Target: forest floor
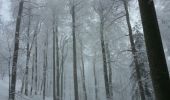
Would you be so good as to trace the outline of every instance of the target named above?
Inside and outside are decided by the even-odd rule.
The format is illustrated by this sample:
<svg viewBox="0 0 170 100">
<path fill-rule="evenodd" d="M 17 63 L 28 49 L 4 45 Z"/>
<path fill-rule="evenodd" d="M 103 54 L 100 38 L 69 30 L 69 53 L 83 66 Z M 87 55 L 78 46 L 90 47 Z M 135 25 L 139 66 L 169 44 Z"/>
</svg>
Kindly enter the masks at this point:
<svg viewBox="0 0 170 100">
<path fill-rule="evenodd" d="M 4 79 L 0 79 L 0 100 L 8 100 L 8 94 L 9 82 L 9 78 L 7 77 L 2 78 Z M 19 93 L 21 85 L 21 82 L 19 81 L 17 81 L 16 94 L 17 92 L 16 96 L 16 100 L 42 100 L 42 96 L 40 95 L 35 96 L 31 97 L 28 97 L 24 96 L 20 93 Z M 47 98 L 46 96 L 46 100 L 52 100 L 52 98 Z"/>
</svg>

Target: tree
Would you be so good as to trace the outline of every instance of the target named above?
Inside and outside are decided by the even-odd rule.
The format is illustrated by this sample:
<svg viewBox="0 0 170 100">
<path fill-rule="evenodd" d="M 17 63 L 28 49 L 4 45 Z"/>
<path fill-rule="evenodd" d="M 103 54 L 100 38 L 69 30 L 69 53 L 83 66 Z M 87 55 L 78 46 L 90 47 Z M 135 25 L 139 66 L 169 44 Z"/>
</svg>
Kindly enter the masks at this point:
<svg viewBox="0 0 170 100">
<path fill-rule="evenodd" d="M 55 39 L 56 41 L 55 37 L 56 39 L 55 32 L 55 15 L 53 15 L 53 100 L 54 100 L 58 99 L 56 97 L 56 71 L 55 64 L 56 66 L 55 61 L 55 41 L 56 43 Z"/>
<path fill-rule="evenodd" d="M 126 14 L 126 18 L 129 34 L 130 43 L 131 45 L 131 49 L 134 60 L 135 65 L 136 77 L 138 81 L 138 85 L 140 94 L 141 100 L 145 100 L 145 97 L 143 85 L 141 75 L 139 67 L 139 64 L 137 56 L 137 52 L 134 41 L 132 30 L 130 21 L 128 8 L 127 1 L 125 0 L 123 0 L 123 2 Z"/>
<path fill-rule="evenodd" d="M 19 36 L 20 31 L 20 27 L 22 16 L 24 1 L 25 0 L 21 0 L 19 4 L 19 9 L 17 19 L 16 26 L 15 39 L 13 40 L 15 40 L 14 44 L 15 42 L 14 47 L 13 60 L 12 69 L 11 84 L 11 88 L 9 94 L 9 100 L 15 100 L 15 94 L 16 82 L 16 78 L 17 74 L 16 76 L 17 72 L 16 74 L 17 70 L 17 64 L 18 58 L 19 44 L 19 38 L 20 34 Z"/>
<path fill-rule="evenodd" d="M 96 70 L 96 50 L 94 55 L 93 62 L 93 68 L 94 80 L 94 84 L 95 88 L 94 86 L 95 92 L 95 100 L 99 100 L 98 95 L 98 88 L 97 83 Z"/>
<path fill-rule="evenodd" d="M 107 100 L 109 100 L 110 96 L 109 94 L 110 94 L 109 90 L 109 86 L 108 73 L 107 69 L 106 54 L 106 50 L 105 46 L 106 48 L 105 44 L 104 35 L 104 31 L 105 17 L 105 15 L 106 17 L 105 12 L 108 10 L 103 8 L 106 7 L 101 3 L 104 3 L 100 0 L 98 1 L 99 5 L 96 9 L 95 7 L 95 10 L 99 16 L 100 18 L 100 23 L 99 28 L 100 26 L 100 33 L 99 31 L 100 35 L 101 48 L 102 54 L 103 62 L 103 66 L 104 78 L 105 86 L 106 96 Z"/>
<path fill-rule="evenodd" d="M 87 100 L 87 94 L 86 87 L 85 74 L 85 67 L 84 63 L 83 50 L 83 43 L 81 39 L 79 40 L 80 44 L 80 48 L 81 58 L 82 68 L 81 73 L 82 79 L 83 83 L 82 81 L 84 95 L 84 100 Z"/>
<path fill-rule="evenodd" d="M 143 84 L 144 92 L 146 100 L 154 100 L 153 91 L 152 91 L 153 89 L 151 80 L 149 67 L 148 60 L 146 52 L 145 44 L 144 42 L 144 38 L 143 34 L 139 31 L 140 29 L 139 25 L 135 25 L 135 27 L 133 29 L 135 33 L 133 36 L 136 50 L 137 50 L 136 56 L 137 56 L 139 64 L 139 68 Z M 132 89 L 132 99 L 134 100 L 138 100 L 138 99 L 140 96 L 138 92 L 139 92 L 139 88 L 137 86 L 136 88 L 136 83 L 137 85 L 138 81 L 136 77 L 136 72 L 135 70 L 134 59 L 131 65 L 132 70 L 131 74 L 132 86 L 133 84 Z"/>
<path fill-rule="evenodd" d="M 29 44 L 30 40 L 30 33 L 31 19 L 31 8 L 29 3 L 28 14 L 28 21 L 27 34 L 27 45 L 26 50 L 27 48 L 26 61 L 26 65 L 25 78 L 26 78 L 25 81 L 25 95 L 28 96 L 28 80 L 29 82 L 28 77 L 29 73 L 28 75 L 29 66 L 30 52 L 31 52 L 30 49 L 30 42 Z M 29 2 L 30 2 L 30 1 L 29 0 Z"/>
<path fill-rule="evenodd" d="M 44 45 L 44 59 L 43 72 L 43 100 L 45 100 L 46 92 L 46 82 L 47 78 L 46 80 L 47 74 L 47 70 L 48 62 L 47 58 L 48 60 L 47 56 L 48 42 L 48 33 L 46 33 L 46 39 Z"/>
<path fill-rule="evenodd" d="M 56 27 L 55 25 L 56 29 L 55 28 L 56 32 L 55 30 L 56 38 L 54 39 L 56 39 L 55 43 L 56 41 L 56 60 L 57 74 L 57 79 L 56 77 L 57 81 L 57 88 L 56 86 L 57 90 L 57 100 L 61 99 L 60 98 L 60 68 L 59 63 L 60 65 L 59 59 L 60 61 L 59 56 L 59 37 L 58 28 L 58 24 L 56 21 Z"/>
<path fill-rule="evenodd" d="M 108 71 L 108 77 L 109 83 L 109 87 L 110 91 L 109 89 L 110 94 L 110 98 L 113 99 L 113 92 L 112 79 L 112 71 L 111 60 L 111 56 L 109 48 L 109 44 L 107 42 L 106 44 L 106 51 L 107 57 Z"/>
<path fill-rule="evenodd" d="M 60 70 L 61 74 L 60 72 L 61 82 L 60 80 L 61 87 L 60 85 L 61 89 L 61 95 L 60 93 L 61 97 L 61 100 L 64 100 L 64 96 L 65 90 L 64 91 L 65 87 L 64 89 L 65 85 L 65 81 L 64 83 L 65 76 L 64 78 L 65 74 L 65 72 L 64 68 L 65 70 L 64 66 L 67 55 L 67 53 L 68 49 L 64 46 L 66 46 L 68 41 L 66 36 L 65 35 L 63 39 L 61 39 L 62 41 L 61 46 L 60 44 L 61 50 L 61 63 L 60 68 L 61 72 Z M 66 50 L 65 51 L 65 49 L 66 49 Z"/>
<path fill-rule="evenodd" d="M 71 5 L 71 10 L 72 24 L 72 30 L 73 44 L 73 70 L 74 84 L 74 90 L 75 100 L 79 100 L 78 90 L 78 86 L 77 71 L 77 57 L 76 42 L 76 19 L 75 21 L 76 14 L 75 16 L 76 12 L 75 13 L 76 4 L 74 0 L 73 1 Z"/>
<path fill-rule="evenodd" d="M 170 94 L 169 96 L 170 90 L 170 82 L 168 70 L 166 61 L 163 47 L 162 43 L 161 36 L 158 24 L 157 17 L 155 9 L 153 0 L 138 0 L 140 9 L 141 16 L 143 27 L 144 34 L 146 46 L 148 58 L 149 59 L 149 63 L 151 74 L 152 81 L 155 94 L 156 100 L 169 100 L 170 98 Z"/>
</svg>

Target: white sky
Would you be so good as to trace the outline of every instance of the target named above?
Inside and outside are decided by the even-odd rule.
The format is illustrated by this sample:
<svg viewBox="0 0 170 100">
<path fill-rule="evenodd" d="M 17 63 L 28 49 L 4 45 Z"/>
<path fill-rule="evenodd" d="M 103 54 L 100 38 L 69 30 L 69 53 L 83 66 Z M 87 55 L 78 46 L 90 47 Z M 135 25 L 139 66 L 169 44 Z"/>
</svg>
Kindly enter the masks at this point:
<svg viewBox="0 0 170 100">
<path fill-rule="evenodd" d="M 0 0 L 0 13 L 1 17 L 0 18 L 2 18 L 3 21 L 8 21 L 12 18 L 10 18 L 11 16 L 10 11 L 10 7 L 11 3 L 9 1 L 11 0 Z"/>
</svg>

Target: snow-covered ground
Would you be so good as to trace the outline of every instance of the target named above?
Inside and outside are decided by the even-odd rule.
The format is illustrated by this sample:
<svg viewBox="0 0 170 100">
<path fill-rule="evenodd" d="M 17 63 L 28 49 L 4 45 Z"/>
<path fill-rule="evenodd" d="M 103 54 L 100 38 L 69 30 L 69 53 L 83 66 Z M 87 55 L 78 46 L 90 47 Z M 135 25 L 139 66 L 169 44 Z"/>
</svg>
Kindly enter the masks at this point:
<svg viewBox="0 0 170 100">
<path fill-rule="evenodd" d="M 0 81 L 0 100 L 8 100 L 8 93 L 9 83 L 9 79 L 10 78 L 6 77 L 2 80 L 1 78 Z M 42 100 L 42 96 L 40 95 L 36 96 L 32 96 L 28 97 L 22 95 L 17 91 L 19 91 L 21 86 L 21 82 L 19 81 L 17 81 L 16 94 L 17 92 L 16 96 L 16 100 Z M 46 97 L 46 100 L 52 100 L 52 96 L 51 98 L 47 97 L 49 98 Z"/>
</svg>

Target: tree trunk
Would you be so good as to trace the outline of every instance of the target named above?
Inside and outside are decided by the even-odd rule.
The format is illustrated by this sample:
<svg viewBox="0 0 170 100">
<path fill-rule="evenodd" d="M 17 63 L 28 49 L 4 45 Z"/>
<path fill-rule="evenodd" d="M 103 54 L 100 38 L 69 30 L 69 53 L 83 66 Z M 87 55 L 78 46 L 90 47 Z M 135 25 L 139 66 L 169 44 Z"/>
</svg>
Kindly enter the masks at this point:
<svg viewBox="0 0 170 100">
<path fill-rule="evenodd" d="M 26 50 L 27 48 L 26 62 L 26 66 L 25 77 L 26 75 L 25 79 L 26 77 L 25 82 L 25 95 L 28 96 L 28 80 L 29 82 L 28 77 L 29 72 L 28 74 L 29 66 L 30 53 L 31 51 L 30 50 L 30 46 L 29 42 L 30 38 L 30 31 L 31 17 L 31 9 L 29 5 L 28 14 L 28 23 L 27 36 L 27 46 Z"/>
<path fill-rule="evenodd" d="M 53 100 L 56 100 L 56 78 L 55 80 L 56 76 L 56 75 L 55 71 L 56 73 L 55 69 L 56 71 L 55 64 L 55 39 L 56 41 L 55 37 L 56 39 L 55 32 L 55 16 L 52 17 L 54 17 L 53 20 Z"/>
<path fill-rule="evenodd" d="M 106 54 L 105 46 L 104 35 L 104 19 L 102 15 L 100 18 L 100 35 L 101 47 L 102 51 L 103 63 L 104 79 L 105 85 L 106 96 L 107 100 L 111 99 L 110 98 L 109 85 L 108 74 L 107 69 Z"/>
<path fill-rule="evenodd" d="M 106 43 L 106 49 L 107 59 L 108 67 L 109 75 L 108 73 L 109 77 L 109 87 L 110 91 L 109 89 L 110 95 L 110 99 L 112 100 L 113 98 L 113 93 L 112 80 L 112 72 L 111 59 L 110 54 L 109 45 L 110 44 Z"/>
<path fill-rule="evenodd" d="M 81 49 L 81 55 L 82 69 L 82 77 L 83 83 L 82 81 L 83 85 L 83 89 L 84 95 L 84 100 L 87 100 L 87 94 L 86 87 L 85 74 L 85 68 L 84 64 L 83 51 L 83 46 L 82 48 L 83 44 L 81 39 L 80 41 Z"/>
<path fill-rule="evenodd" d="M 153 82 L 153 86 L 156 98 L 156 100 L 170 100 L 170 94 L 169 96 L 170 90 L 170 83 L 168 69 L 166 61 L 163 47 L 162 43 L 161 36 L 158 24 L 156 13 L 153 0 L 138 0 L 139 2 L 140 9 L 142 22 L 143 26 L 144 33 L 146 45 L 149 62 L 151 74 L 152 82 Z"/>
<path fill-rule="evenodd" d="M 43 72 L 43 81 L 44 79 L 43 84 L 43 100 L 45 100 L 46 92 L 46 79 L 47 65 L 47 47 L 48 49 L 47 44 L 48 39 L 45 41 L 44 50 L 44 59 Z M 47 39 L 48 37 L 49 36 L 46 37 Z"/>
<path fill-rule="evenodd" d="M 93 70 L 94 78 L 95 92 L 95 100 L 99 100 L 98 95 L 98 88 L 97 83 L 96 70 L 96 51 L 94 56 L 93 63 Z"/>
<path fill-rule="evenodd" d="M 38 53 L 37 55 L 38 51 L 37 49 L 38 49 L 37 41 L 38 43 L 37 36 L 37 28 L 35 34 L 36 34 L 35 41 L 35 95 L 37 95 L 38 87 L 38 74 L 37 76 L 38 72 L 38 61 L 37 63 L 38 57 Z M 38 23 L 37 24 L 38 26 Z"/>
<path fill-rule="evenodd" d="M 32 69 L 32 73 L 31 82 L 31 86 L 30 95 L 32 95 L 32 93 L 34 85 L 34 72 L 35 62 L 34 64 L 35 60 L 35 55 L 33 54 Z"/>
<path fill-rule="evenodd" d="M 124 7 L 126 12 L 126 19 L 129 33 L 129 37 L 132 51 L 132 54 L 134 59 L 135 67 L 136 75 L 137 77 L 139 90 L 140 94 L 141 100 L 145 100 L 144 88 L 143 85 L 140 72 L 139 67 L 140 66 L 138 62 L 137 53 L 136 55 L 137 51 L 136 50 L 134 41 L 133 36 L 131 25 L 130 21 L 128 8 L 127 1 L 124 0 L 123 3 L 124 3 Z"/>
<path fill-rule="evenodd" d="M 56 79 L 57 83 L 56 82 L 57 88 L 56 86 L 57 89 L 57 100 L 60 100 L 60 72 L 59 59 L 59 49 L 58 36 L 59 38 L 58 33 L 58 22 L 56 25 L 56 33 L 55 31 L 56 35 L 56 60 L 57 74 L 57 81 Z"/>
<path fill-rule="evenodd" d="M 21 0 L 19 6 L 18 16 L 17 17 L 16 26 L 15 39 L 14 44 L 15 42 L 14 47 L 13 59 L 12 72 L 11 83 L 11 87 L 9 95 L 9 100 L 15 100 L 15 96 L 16 82 L 16 78 L 17 74 L 16 76 L 17 72 L 16 74 L 17 70 L 17 64 L 18 58 L 19 44 L 19 36 L 20 28 L 21 20 L 23 9 L 24 0 Z"/>
<path fill-rule="evenodd" d="M 79 100 L 78 90 L 78 86 L 77 71 L 77 56 L 76 52 L 77 54 L 76 49 L 76 37 L 75 28 L 76 30 L 75 21 L 75 7 L 74 2 L 71 9 L 72 13 L 71 12 L 72 17 L 72 29 L 73 43 L 73 70 L 74 84 L 74 90 L 75 100 Z"/>
<path fill-rule="evenodd" d="M 64 100 L 64 92 L 63 94 L 64 90 L 64 83 L 65 85 L 64 78 L 65 80 L 64 76 L 65 78 L 64 71 L 65 73 L 64 69 L 64 65 L 66 57 L 65 52 L 65 48 L 66 40 L 64 40 L 63 43 L 61 50 L 61 62 L 60 69 L 61 67 L 60 71 L 61 69 L 60 73 L 61 71 L 61 76 L 59 77 L 61 77 L 60 81 L 61 87 L 61 95 L 60 93 L 61 97 L 61 100 Z"/>
</svg>

